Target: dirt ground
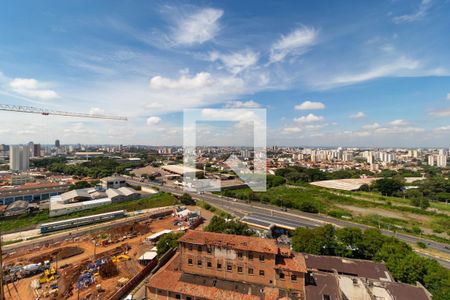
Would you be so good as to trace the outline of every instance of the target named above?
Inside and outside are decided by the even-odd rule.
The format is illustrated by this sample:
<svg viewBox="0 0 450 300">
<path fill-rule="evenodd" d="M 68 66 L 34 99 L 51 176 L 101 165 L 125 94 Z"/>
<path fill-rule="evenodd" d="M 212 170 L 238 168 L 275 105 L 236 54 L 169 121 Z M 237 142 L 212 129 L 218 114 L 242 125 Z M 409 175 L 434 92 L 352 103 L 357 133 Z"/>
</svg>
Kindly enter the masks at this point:
<svg viewBox="0 0 450 300">
<path fill-rule="evenodd" d="M 130 279 L 144 268 L 136 261 L 143 253 L 150 250 L 154 245 L 145 243 L 145 237 L 165 229 L 179 229 L 174 224 L 174 218 L 170 216 L 159 220 L 148 220 L 135 226 L 127 225 L 107 231 L 100 232 L 95 235 L 88 235 L 56 245 L 34 249 L 25 253 L 17 253 L 5 259 L 5 265 L 24 265 L 38 260 L 42 258 L 48 258 L 49 254 L 64 248 L 64 252 L 72 252 L 66 247 L 78 247 L 82 253 L 66 258 L 58 260 L 57 265 L 52 261 L 52 267 L 57 267 L 60 278 L 56 281 L 44 284 L 37 290 L 33 290 L 30 286 L 33 280 L 41 278 L 41 274 L 19 280 L 14 284 L 7 284 L 6 289 L 6 299 L 17 300 L 37 299 L 36 291 L 42 295 L 49 291 L 51 284 L 57 283 L 60 294 L 57 298 L 43 297 L 39 299 L 78 299 L 78 291 L 75 285 L 80 273 L 86 270 L 88 264 L 93 261 L 95 252 L 95 259 L 110 255 L 114 252 L 117 252 L 116 248 L 123 247 L 119 252 L 125 252 L 131 259 L 115 263 L 120 274 L 108 279 L 103 279 L 99 276 L 95 276 L 95 283 L 79 291 L 79 299 L 106 299 L 119 289 L 117 285 L 120 278 Z M 206 222 L 197 228 L 201 230 L 207 224 L 214 214 L 201 208 L 201 213 Z M 72 286 L 72 296 L 62 298 L 61 294 L 68 286 Z M 101 240 L 110 240 L 116 243 L 102 246 Z M 129 232 L 136 232 L 136 236 L 122 240 Z M 99 283 L 104 292 L 97 292 L 96 287 Z M 188 208 L 192 210 L 199 210 L 200 208 L 193 206 Z"/>
</svg>

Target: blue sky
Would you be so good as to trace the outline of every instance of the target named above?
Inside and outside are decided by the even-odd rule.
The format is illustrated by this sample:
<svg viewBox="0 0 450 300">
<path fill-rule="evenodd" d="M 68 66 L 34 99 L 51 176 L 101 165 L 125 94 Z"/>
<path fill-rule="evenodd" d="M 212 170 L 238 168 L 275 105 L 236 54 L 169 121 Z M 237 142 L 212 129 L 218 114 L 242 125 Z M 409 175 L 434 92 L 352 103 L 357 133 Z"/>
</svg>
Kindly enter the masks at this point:
<svg viewBox="0 0 450 300">
<path fill-rule="evenodd" d="M 450 34 L 450 2 L 445 0 L 387 0 L 383 1 L 309 1 L 194 1 L 11 1 L 2 3 L 0 11 L 0 102 L 71 111 L 128 115 L 128 122 L 48 117 L 0 112 L 0 143 L 24 143 L 31 141 L 49 143 L 58 137 L 64 143 L 103 143 L 126 144 L 134 143 L 154 145 L 182 144 L 182 110 L 186 108 L 266 108 L 268 120 L 268 143 L 283 145 L 414 147 L 450 147 Z M 236 143 L 223 137 L 223 144 Z"/>
</svg>

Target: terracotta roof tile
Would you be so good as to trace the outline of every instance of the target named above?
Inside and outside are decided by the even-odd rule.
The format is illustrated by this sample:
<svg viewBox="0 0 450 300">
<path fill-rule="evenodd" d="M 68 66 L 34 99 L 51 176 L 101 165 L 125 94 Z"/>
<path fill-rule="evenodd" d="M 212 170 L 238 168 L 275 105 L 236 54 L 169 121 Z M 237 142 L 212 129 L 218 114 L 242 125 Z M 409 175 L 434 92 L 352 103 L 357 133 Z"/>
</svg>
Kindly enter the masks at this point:
<svg viewBox="0 0 450 300">
<path fill-rule="evenodd" d="M 232 235 L 217 233 L 200 231 L 194 230 L 189 230 L 184 236 L 180 238 L 180 242 L 190 243 L 199 245 L 203 245 L 207 244 L 219 247 L 230 248 L 238 250 L 260 252 L 258 253 L 263 253 L 278 254 L 278 249 L 275 240 L 244 236 Z"/>
</svg>

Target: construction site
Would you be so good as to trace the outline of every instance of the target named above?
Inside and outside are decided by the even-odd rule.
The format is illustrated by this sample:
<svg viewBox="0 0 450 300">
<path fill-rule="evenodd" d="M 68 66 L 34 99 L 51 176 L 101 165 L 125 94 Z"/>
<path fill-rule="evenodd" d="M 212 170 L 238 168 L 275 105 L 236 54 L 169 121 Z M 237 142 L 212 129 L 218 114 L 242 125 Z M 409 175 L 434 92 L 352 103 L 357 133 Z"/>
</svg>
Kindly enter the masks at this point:
<svg viewBox="0 0 450 300">
<path fill-rule="evenodd" d="M 32 299 L 109 299 L 134 278 L 143 272 L 146 266 L 156 261 L 156 245 L 159 238 L 169 232 L 178 232 L 199 226 L 210 217 L 207 211 L 192 211 L 185 208 L 176 207 L 164 215 L 158 214 L 140 222 L 129 223 L 76 237 L 67 237 L 63 240 L 52 243 L 39 244 L 16 251 L 10 252 L 3 257 L 4 273 L 4 287 L 5 299 L 23 300 Z M 183 219 L 179 213 L 185 210 L 188 217 Z"/>
</svg>

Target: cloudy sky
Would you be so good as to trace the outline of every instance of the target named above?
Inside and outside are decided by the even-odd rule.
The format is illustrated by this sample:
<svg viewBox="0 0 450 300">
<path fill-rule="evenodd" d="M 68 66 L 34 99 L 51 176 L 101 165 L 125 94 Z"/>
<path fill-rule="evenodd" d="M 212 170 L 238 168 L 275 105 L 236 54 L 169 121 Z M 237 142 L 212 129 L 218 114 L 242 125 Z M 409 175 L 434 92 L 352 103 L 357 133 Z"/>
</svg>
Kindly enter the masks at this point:
<svg viewBox="0 0 450 300">
<path fill-rule="evenodd" d="M 99 143 L 165 145 L 182 143 L 182 110 L 188 108 L 267 108 L 268 143 L 281 145 L 368 146 L 450 146 L 450 1 L 440 0 L 320 1 L 319 5 L 310 1 L 194 1 L 3 1 L 0 7 L 0 103 L 25 105 L 65 111 L 122 115 L 129 117 L 129 122 L 39 116 L 0 111 L 0 143 L 52 143 L 57 137 L 64 143 Z M 214 123 L 203 127 L 216 136 L 215 143 L 236 143 L 236 138 L 217 137 L 222 130 L 214 130 Z"/>
</svg>

